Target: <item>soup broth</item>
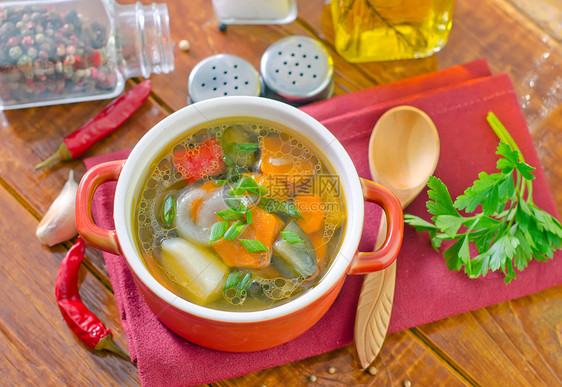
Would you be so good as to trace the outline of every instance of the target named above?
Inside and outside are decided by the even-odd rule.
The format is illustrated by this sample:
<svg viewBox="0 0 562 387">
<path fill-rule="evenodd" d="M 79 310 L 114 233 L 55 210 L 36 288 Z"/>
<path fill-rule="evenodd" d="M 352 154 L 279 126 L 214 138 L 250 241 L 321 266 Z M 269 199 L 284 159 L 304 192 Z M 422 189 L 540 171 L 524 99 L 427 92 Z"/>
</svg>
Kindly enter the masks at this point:
<svg viewBox="0 0 562 387">
<path fill-rule="evenodd" d="M 179 139 L 166 149 L 152 162 L 135 205 L 133 217 L 137 246 L 149 271 L 165 287 L 182 298 L 200 305 L 220 310 L 249 311 L 266 309 L 291 300 L 314 286 L 325 274 L 340 247 L 344 231 L 345 210 L 339 180 L 325 160 L 287 129 L 269 122 L 244 117 L 212 122 L 194 129 L 188 137 Z"/>
</svg>

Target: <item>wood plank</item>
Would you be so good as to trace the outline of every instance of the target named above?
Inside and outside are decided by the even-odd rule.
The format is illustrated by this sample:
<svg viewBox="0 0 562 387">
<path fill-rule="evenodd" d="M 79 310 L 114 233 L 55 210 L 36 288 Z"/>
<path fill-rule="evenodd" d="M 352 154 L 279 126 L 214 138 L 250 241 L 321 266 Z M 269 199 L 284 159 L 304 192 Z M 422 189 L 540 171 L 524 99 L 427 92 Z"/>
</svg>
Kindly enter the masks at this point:
<svg viewBox="0 0 562 387">
<path fill-rule="evenodd" d="M 559 0 L 506 0 L 512 4 L 523 14 L 527 15 L 532 21 L 535 24 L 560 42 L 562 42 L 562 23 L 560 22 L 562 19 L 562 9 Z"/>
<path fill-rule="evenodd" d="M 9 381 L 11 385 L 133 385 L 138 383 L 138 372 L 133 364 L 112 355 L 94 353 L 81 343 L 68 328 L 57 307 L 54 292 L 54 285 L 60 262 L 66 251 L 61 245 L 51 250 L 41 246 L 33 234 L 38 222 L 4 189 L 0 187 L 0 199 L 3 204 L 0 208 L 0 225 L 5 243 L 0 246 L 0 291 L 4 296 L 4 300 L 0 305 L 0 328 L 2 335 L 0 342 L 3 361 L 0 370 L 0 380 Z M 112 329 L 120 346 L 126 348 L 125 337 L 119 322 L 119 314 L 112 294 L 83 268 L 81 274 L 83 278 L 81 293 L 85 303 Z"/>
<path fill-rule="evenodd" d="M 428 338 L 446 357 L 460 366 L 481 384 L 490 386 L 521 385 L 562 385 L 562 343 L 556 329 L 562 318 L 562 287 L 556 287 L 536 294 L 439 321 L 416 328 L 416 332 Z"/>
<path fill-rule="evenodd" d="M 217 386 L 254 386 L 261 385 L 274 386 L 282 384 L 288 386 L 301 386 L 308 385 L 308 378 L 312 375 L 316 376 L 316 384 L 323 386 L 339 385 L 346 386 L 356 385 L 375 386 L 399 386 L 408 380 L 413 385 L 439 385 L 454 386 L 471 385 L 468 381 L 461 376 L 446 363 L 434 353 L 429 352 L 415 337 L 410 331 L 403 331 L 388 336 L 379 355 L 373 364 L 376 368 L 377 372 L 373 375 L 361 370 L 353 345 L 326 354 L 285 365 L 261 371 L 248 375 L 213 384 Z M 333 375 L 327 371 L 333 366 L 336 370 Z"/>
</svg>

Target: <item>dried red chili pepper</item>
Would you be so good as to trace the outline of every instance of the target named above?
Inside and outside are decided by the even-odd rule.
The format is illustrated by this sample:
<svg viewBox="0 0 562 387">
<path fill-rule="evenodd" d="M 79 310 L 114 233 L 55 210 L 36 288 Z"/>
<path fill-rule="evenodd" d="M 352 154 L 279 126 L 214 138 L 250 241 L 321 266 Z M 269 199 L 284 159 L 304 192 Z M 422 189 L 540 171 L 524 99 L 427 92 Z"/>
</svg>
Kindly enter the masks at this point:
<svg viewBox="0 0 562 387">
<path fill-rule="evenodd" d="M 43 168 L 59 161 L 68 161 L 78 158 L 94 145 L 99 140 L 110 134 L 120 126 L 145 102 L 149 95 L 151 90 L 151 84 L 150 80 L 145 80 L 128 91 L 124 94 L 107 105 L 103 110 L 80 127 L 67 136 L 66 136 L 56 152 L 47 159 L 35 166 L 35 170 Z"/>
<path fill-rule="evenodd" d="M 79 237 L 77 241 L 69 250 L 61 263 L 57 277 L 55 291 L 57 302 L 60 310 L 67 324 L 86 346 L 96 350 L 107 350 L 113 352 L 126 359 L 130 360 L 129 356 L 113 342 L 111 331 L 105 327 L 103 323 L 86 307 L 82 301 L 78 291 L 78 277 L 79 269 L 85 253 L 85 242 Z"/>
</svg>

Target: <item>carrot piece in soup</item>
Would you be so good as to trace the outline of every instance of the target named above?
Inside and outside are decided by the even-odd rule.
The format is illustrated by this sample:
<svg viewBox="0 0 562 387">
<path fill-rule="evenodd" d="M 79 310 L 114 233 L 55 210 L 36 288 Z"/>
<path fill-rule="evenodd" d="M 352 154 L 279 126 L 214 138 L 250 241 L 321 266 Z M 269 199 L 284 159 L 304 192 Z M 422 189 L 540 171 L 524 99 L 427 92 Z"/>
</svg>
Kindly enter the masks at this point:
<svg viewBox="0 0 562 387">
<path fill-rule="evenodd" d="M 192 219 L 196 220 L 199 208 L 205 199 L 202 197 L 200 198 L 193 199 L 190 212 L 191 216 Z M 205 190 L 203 191 L 209 192 L 216 188 L 217 186 L 213 180 L 210 180 L 201 185 L 200 189 Z"/>
<path fill-rule="evenodd" d="M 214 136 L 191 149 L 182 149 L 173 151 L 173 163 L 175 167 L 185 180 L 189 183 L 199 180 L 204 177 L 209 176 L 214 176 L 219 174 L 223 171 L 225 166 L 222 159 L 223 155 L 222 149 Z"/>
<path fill-rule="evenodd" d="M 227 266 L 234 267 L 262 268 L 269 265 L 271 257 L 273 243 L 277 235 L 283 226 L 283 222 L 276 216 L 258 207 L 251 208 L 252 218 L 252 223 L 247 225 L 237 238 L 242 239 L 259 240 L 269 249 L 267 252 L 251 253 L 237 240 L 232 241 L 222 239 L 212 243 L 212 246 Z"/>
<path fill-rule="evenodd" d="M 263 139 L 263 143 L 260 166 L 262 172 L 267 175 L 282 175 L 290 173 L 293 168 L 293 157 L 289 154 L 281 154 L 282 142 L 279 136 L 268 136 Z"/>
<path fill-rule="evenodd" d="M 281 201 L 285 201 L 289 200 L 290 188 L 288 184 L 288 180 L 283 176 L 258 174 L 253 174 L 252 176 L 256 182 L 258 184 L 268 189 L 268 193 L 265 197 L 270 197 L 276 200 Z"/>
<path fill-rule="evenodd" d="M 323 264 L 324 259 L 326 255 L 327 247 L 327 243 L 324 242 L 324 231 L 318 231 L 308 235 L 315 250 L 317 263 L 319 267 Z"/>
<path fill-rule="evenodd" d="M 190 215 L 193 220 L 197 219 L 197 215 L 199 208 L 203 202 L 204 199 L 202 198 L 198 198 L 193 200 L 190 212 Z"/>
<path fill-rule="evenodd" d="M 294 200 L 297 208 L 302 216 L 297 222 L 304 232 L 308 234 L 314 233 L 322 228 L 324 221 L 325 212 L 323 208 L 323 202 L 319 196 L 315 194 L 298 195 Z"/>
<path fill-rule="evenodd" d="M 217 185 L 214 180 L 210 180 L 202 184 L 200 188 L 206 191 L 207 192 L 209 192 L 213 190 L 217 187 Z"/>
</svg>

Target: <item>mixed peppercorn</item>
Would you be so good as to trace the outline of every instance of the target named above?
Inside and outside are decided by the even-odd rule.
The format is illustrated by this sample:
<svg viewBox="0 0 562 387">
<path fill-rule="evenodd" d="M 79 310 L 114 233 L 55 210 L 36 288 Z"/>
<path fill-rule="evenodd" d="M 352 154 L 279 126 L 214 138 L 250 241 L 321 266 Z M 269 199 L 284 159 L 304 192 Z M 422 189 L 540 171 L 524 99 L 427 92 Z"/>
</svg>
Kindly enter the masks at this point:
<svg viewBox="0 0 562 387">
<path fill-rule="evenodd" d="M 90 92 L 103 91 L 114 87 L 117 81 L 117 77 L 111 58 L 106 51 L 107 29 L 97 21 L 87 21 L 75 10 L 61 11 L 52 7 L 36 5 L 0 7 L 0 96 L 5 103 L 14 102 L 24 102 L 34 99 L 86 91 Z"/>
</svg>

